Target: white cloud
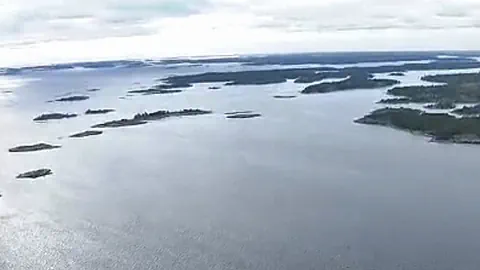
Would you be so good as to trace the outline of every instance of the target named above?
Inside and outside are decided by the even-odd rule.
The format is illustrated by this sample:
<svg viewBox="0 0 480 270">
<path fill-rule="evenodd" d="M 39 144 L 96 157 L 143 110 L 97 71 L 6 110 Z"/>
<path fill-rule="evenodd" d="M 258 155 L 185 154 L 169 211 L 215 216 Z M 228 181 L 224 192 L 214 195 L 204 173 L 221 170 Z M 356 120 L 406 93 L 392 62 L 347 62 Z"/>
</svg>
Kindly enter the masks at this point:
<svg viewBox="0 0 480 270">
<path fill-rule="evenodd" d="M 22 64 L 133 57 L 158 57 L 186 55 L 261 52 L 343 50 L 458 49 L 480 49 L 480 40 L 473 38 L 480 33 L 480 1 L 476 0 L 256 0 L 40 0 L 0 0 L 0 66 Z"/>
</svg>

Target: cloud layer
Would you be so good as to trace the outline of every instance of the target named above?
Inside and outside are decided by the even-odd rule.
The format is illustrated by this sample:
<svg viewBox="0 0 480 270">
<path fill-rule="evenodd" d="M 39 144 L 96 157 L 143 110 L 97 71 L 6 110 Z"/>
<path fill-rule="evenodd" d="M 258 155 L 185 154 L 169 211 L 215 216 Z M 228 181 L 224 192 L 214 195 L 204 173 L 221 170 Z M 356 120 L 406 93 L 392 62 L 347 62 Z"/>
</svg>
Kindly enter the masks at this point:
<svg viewBox="0 0 480 270">
<path fill-rule="evenodd" d="M 159 57 L 183 55 L 264 52 L 300 51 L 431 49 L 480 49 L 480 40 L 473 38 L 480 33 L 480 0 L 311 0 L 100 0 L 14 0 L 0 0 L 0 66 L 15 64 L 120 58 L 129 57 Z"/>
</svg>

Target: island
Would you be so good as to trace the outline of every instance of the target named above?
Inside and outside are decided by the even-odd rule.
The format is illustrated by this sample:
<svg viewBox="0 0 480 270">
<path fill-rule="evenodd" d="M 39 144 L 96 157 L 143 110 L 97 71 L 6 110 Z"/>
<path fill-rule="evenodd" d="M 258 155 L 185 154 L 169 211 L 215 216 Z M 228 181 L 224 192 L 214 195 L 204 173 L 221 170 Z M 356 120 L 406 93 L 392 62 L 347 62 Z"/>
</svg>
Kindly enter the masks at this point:
<svg viewBox="0 0 480 270">
<path fill-rule="evenodd" d="M 73 96 L 61 98 L 55 100 L 55 101 L 60 102 L 69 102 L 78 101 L 82 101 L 86 100 L 90 98 L 89 96 L 83 96 L 79 95 L 77 96 Z"/>
<path fill-rule="evenodd" d="M 339 91 L 343 91 L 357 89 L 371 89 L 392 86 L 401 82 L 396 80 L 386 79 L 372 79 L 370 74 L 364 73 L 356 73 L 355 75 L 351 75 L 348 79 L 342 81 L 334 82 L 322 83 L 311 85 L 307 87 L 300 92 L 303 94 L 310 94 L 327 93 Z"/>
<path fill-rule="evenodd" d="M 35 121 L 42 121 L 53 120 L 57 120 L 69 118 L 73 118 L 78 116 L 77 114 L 61 113 L 46 113 L 48 114 L 43 114 L 33 119 Z"/>
<path fill-rule="evenodd" d="M 177 89 L 164 89 L 148 88 L 150 89 L 134 90 L 128 91 L 128 93 L 133 94 L 155 95 L 160 95 L 171 94 L 180 93 L 184 91 Z"/>
<path fill-rule="evenodd" d="M 452 111 L 452 113 L 454 113 L 459 115 L 470 116 L 476 116 L 480 115 L 480 104 L 478 104 L 474 106 L 465 106 L 461 108 Z"/>
<path fill-rule="evenodd" d="M 9 149 L 9 152 L 15 153 L 24 152 L 32 152 L 46 150 L 48 150 L 60 148 L 62 147 L 57 145 L 52 145 L 44 143 L 37 143 L 39 144 L 27 145 L 19 146 Z"/>
<path fill-rule="evenodd" d="M 381 100 L 376 103 L 378 104 L 406 104 L 411 103 L 411 99 L 409 98 L 389 98 L 387 99 L 381 99 Z"/>
<path fill-rule="evenodd" d="M 41 169 L 37 170 L 31 171 L 24 173 L 20 174 L 15 178 L 20 179 L 34 179 L 47 176 L 50 175 L 54 174 L 53 173 L 51 169 Z"/>
<path fill-rule="evenodd" d="M 431 137 L 433 142 L 446 142 L 464 144 L 480 144 L 480 117 L 470 117 L 458 118 L 446 113 L 429 113 L 414 109 L 401 107 L 403 108 L 385 108 L 376 110 L 367 115 L 362 118 L 355 120 L 355 123 L 385 126 L 407 131 L 417 134 L 422 134 Z"/>
<path fill-rule="evenodd" d="M 245 111 L 243 112 L 236 112 L 226 113 L 226 118 L 231 119 L 244 119 L 261 117 L 262 115 L 259 113 L 254 113 L 250 111 Z"/>
<path fill-rule="evenodd" d="M 423 76 L 422 80 L 437 84 L 431 85 L 398 87 L 388 90 L 388 94 L 393 96 L 410 98 L 413 103 L 432 103 L 443 102 L 443 100 L 448 100 L 454 103 L 480 103 L 480 73 L 473 74 L 459 74 L 439 75 Z"/>
<path fill-rule="evenodd" d="M 393 76 L 398 77 L 405 76 L 405 73 L 401 72 L 393 72 L 389 73 L 389 76 Z"/>
<path fill-rule="evenodd" d="M 217 86 L 212 86 L 207 89 L 212 90 L 218 90 L 222 88 L 218 86 Z"/>
<path fill-rule="evenodd" d="M 110 113 L 116 111 L 113 109 L 89 109 L 84 113 L 87 115 L 104 114 Z"/>
<path fill-rule="evenodd" d="M 143 121 L 132 119 L 122 119 L 118 120 L 115 120 L 92 126 L 92 128 L 114 128 L 130 126 L 136 126 L 140 125 L 147 124 L 147 121 Z"/>
<path fill-rule="evenodd" d="M 254 112 L 252 111 L 234 111 L 230 112 L 226 112 L 225 115 L 229 116 L 228 115 L 245 114 L 250 114 Z"/>
<path fill-rule="evenodd" d="M 455 102 L 449 99 L 444 99 L 432 104 L 428 104 L 424 106 L 424 108 L 429 109 L 447 110 L 456 108 L 456 106 Z"/>
<path fill-rule="evenodd" d="M 295 95 L 274 95 L 273 97 L 277 99 L 292 99 L 298 97 Z"/>
<path fill-rule="evenodd" d="M 184 109 L 180 111 L 171 111 L 161 110 L 156 112 L 150 113 L 147 112 L 143 113 L 136 114 L 133 118 L 134 120 L 147 121 L 159 120 L 171 117 L 175 117 L 190 116 L 201 115 L 210 114 L 213 112 L 208 110 L 194 109 Z"/>
<path fill-rule="evenodd" d="M 74 134 L 69 136 L 71 138 L 80 138 L 92 136 L 95 136 L 103 134 L 103 131 L 93 130 L 89 130 L 87 131 L 86 131 Z"/>
<path fill-rule="evenodd" d="M 309 68 L 303 69 L 284 69 L 262 70 L 237 71 L 235 72 L 212 72 L 189 75 L 181 75 L 168 77 L 162 80 L 163 81 L 168 84 L 184 84 L 207 83 L 219 83 L 223 82 L 227 85 L 261 85 L 281 83 L 285 82 L 289 79 L 294 80 L 300 77 L 305 77 L 316 76 L 317 71 L 326 70 L 333 70 L 330 68 L 321 68 L 317 69 Z"/>
<path fill-rule="evenodd" d="M 187 82 L 178 82 L 174 81 L 176 82 L 170 82 L 159 84 L 147 89 L 133 90 L 128 91 L 128 93 L 135 94 L 157 95 L 158 94 L 168 94 L 179 93 L 183 91 L 177 88 L 189 88 L 193 86 L 191 83 Z"/>
<path fill-rule="evenodd" d="M 150 121 L 160 120 L 172 117 L 177 117 L 192 116 L 210 114 L 213 112 L 209 110 L 193 109 L 184 109 L 179 111 L 170 111 L 162 110 L 151 113 L 146 112 L 142 113 L 135 114 L 133 118 L 129 119 L 124 119 L 112 121 L 92 126 L 92 128 L 114 128 L 126 126 L 133 126 L 146 124 Z"/>
<path fill-rule="evenodd" d="M 284 83 L 288 80 L 293 80 L 297 83 L 309 83 L 320 82 L 326 79 L 342 79 L 350 76 L 355 77 L 366 77 L 361 74 L 368 74 L 385 73 L 399 76 L 407 71 L 436 70 L 465 69 L 476 68 L 480 68 L 480 62 L 469 59 L 464 58 L 453 61 L 436 60 L 426 63 L 406 63 L 402 65 L 388 65 L 368 67 L 347 67 L 341 68 L 327 67 L 305 68 L 294 68 L 255 70 L 228 72 L 212 72 L 184 75 L 176 75 L 158 80 L 168 85 L 190 85 L 198 83 L 225 83 L 225 85 L 258 85 Z M 372 86 L 368 84 L 364 87 L 359 84 L 359 88 L 375 88 L 378 86 Z M 391 85 L 391 80 L 387 85 Z M 355 89 L 358 87 L 351 86 Z"/>
<path fill-rule="evenodd" d="M 91 88 L 86 90 L 88 91 L 86 92 L 96 92 L 102 90 L 98 88 Z"/>
</svg>

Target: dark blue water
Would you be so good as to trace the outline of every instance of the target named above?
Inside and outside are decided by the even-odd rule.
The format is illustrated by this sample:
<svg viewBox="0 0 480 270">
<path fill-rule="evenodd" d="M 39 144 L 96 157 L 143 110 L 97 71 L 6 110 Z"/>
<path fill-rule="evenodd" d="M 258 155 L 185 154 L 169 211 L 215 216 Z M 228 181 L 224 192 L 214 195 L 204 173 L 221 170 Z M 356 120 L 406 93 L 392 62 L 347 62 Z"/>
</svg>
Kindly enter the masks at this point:
<svg viewBox="0 0 480 270">
<path fill-rule="evenodd" d="M 7 87 L 14 93 L 0 93 L 0 205 L 0 269 L 270 269 L 274 270 L 307 269 L 427 269 L 431 270 L 476 269 L 480 268 L 480 212 L 478 147 L 470 146 L 432 144 L 425 138 L 386 128 L 357 125 L 351 121 L 374 109 L 376 101 L 383 97 L 386 89 L 360 90 L 322 95 L 302 96 L 288 100 L 276 100 L 272 95 L 297 93 L 303 86 L 291 83 L 263 86 L 234 86 L 208 91 L 213 84 L 202 84 L 175 95 L 125 97 L 127 91 L 141 85 L 152 85 L 155 79 L 171 74 L 233 69 L 238 67 L 213 66 L 167 70 L 160 68 L 95 70 L 32 73 L 16 79 L 26 80 L 23 85 Z M 199 108 L 214 110 L 212 115 L 158 121 L 144 126 L 108 130 L 101 136 L 69 140 L 67 135 L 88 129 L 91 125 L 145 111 Z M 35 124 L 31 119 L 44 112 L 82 112 L 90 108 L 114 108 L 116 113 Z M 9 154 L 7 148 L 40 141 L 63 145 L 61 149 L 35 153 Z M 89 93 L 91 100 L 73 103 L 45 103 L 53 98 L 70 93 L 86 94 L 85 89 L 94 87 L 102 88 L 101 92 Z M 43 167 L 52 168 L 54 175 L 35 181 L 19 181 L 14 178 L 19 173 Z M 260 118 L 243 120 L 225 119 L 223 112 L 251 109 L 264 115 Z M 421 71 L 402 78 L 406 84 L 419 83 Z"/>
</svg>

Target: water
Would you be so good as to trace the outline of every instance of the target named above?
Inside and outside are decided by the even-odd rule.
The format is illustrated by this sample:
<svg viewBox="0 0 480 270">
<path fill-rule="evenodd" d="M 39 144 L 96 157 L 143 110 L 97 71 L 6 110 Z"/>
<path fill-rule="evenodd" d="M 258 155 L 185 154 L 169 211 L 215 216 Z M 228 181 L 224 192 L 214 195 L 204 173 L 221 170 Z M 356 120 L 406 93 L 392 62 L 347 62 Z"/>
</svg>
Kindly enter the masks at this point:
<svg viewBox="0 0 480 270">
<path fill-rule="evenodd" d="M 0 193 L 0 269 L 273 269 L 277 270 L 298 269 L 477 269 L 480 264 L 480 222 L 478 168 L 478 146 L 432 144 L 425 138 L 386 128 L 353 124 L 353 120 L 376 108 L 375 102 L 384 97 L 387 89 L 359 90 L 321 95 L 309 95 L 287 100 L 274 99 L 272 95 L 296 93 L 305 86 L 291 83 L 263 86 L 231 86 L 216 90 L 207 90 L 212 84 L 200 84 L 180 94 L 159 96 L 136 96 L 119 99 L 138 84 L 149 86 L 157 79 L 172 73 L 188 73 L 211 70 L 219 67 L 184 67 L 174 70 L 155 68 L 32 73 L 10 87 L 14 93 L 0 94 L 0 162 Z M 108 130 L 101 136 L 73 140 L 66 138 L 70 134 L 88 129 L 91 125 L 145 111 L 185 108 L 213 109 L 213 115 L 159 121 L 143 126 Z M 44 112 L 82 112 L 90 108 L 115 108 L 115 114 L 82 117 L 46 123 L 34 123 L 31 119 Z M 62 149 L 36 153 L 8 154 L 7 148 L 39 141 L 61 144 Z M 101 87 L 101 92 L 90 93 L 91 100 L 73 103 L 45 103 L 53 98 L 70 93 L 85 94 L 85 88 Z M 19 173 L 43 167 L 51 168 L 55 175 L 36 181 L 19 181 L 13 178 Z M 241 120 L 225 119 L 223 113 L 236 110 L 252 110 L 264 114 L 261 118 Z M 406 85 L 418 83 L 424 72 L 412 72 L 399 79 Z"/>
</svg>

